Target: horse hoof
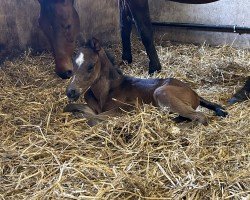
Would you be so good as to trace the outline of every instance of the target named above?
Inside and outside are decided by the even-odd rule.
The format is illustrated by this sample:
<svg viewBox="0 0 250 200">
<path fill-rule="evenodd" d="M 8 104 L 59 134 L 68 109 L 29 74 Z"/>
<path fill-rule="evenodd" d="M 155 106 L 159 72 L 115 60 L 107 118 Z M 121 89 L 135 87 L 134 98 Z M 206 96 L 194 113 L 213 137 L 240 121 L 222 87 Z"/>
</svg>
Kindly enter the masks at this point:
<svg viewBox="0 0 250 200">
<path fill-rule="evenodd" d="M 229 114 L 225 111 L 224 112 L 221 108 L 216 108 L 216 112 L 215 110 L 217 116 L 225 117 Z"/>
<path fill-rule="evenodd" d="M 156 64 L 153 64 L 150 60 L 149 65 L 149 72 L 148 70 L 149 75 L 151 75 L 156 72 L 157 72 L 157 73 L 161 71 L 162 67 L 161 68 L 161 64 L 156 62 Z"/>
<path fill-rule="evenodd" d="M 157 73 L 161 72 L 161 68 L 157 69 L 153 69 L 149 68 L 148 74 L 151 75 L 155 74 L 153 73 Z"/>
<path fill-rule="evenodd" d="M 123 63 L 124 62 L 130 64 L 132 63 L 132 55 L 126 56 L 128 55 L 126 55 L 122 56 Z"/>
<path fill-rule="evenodd" d="M 125 64 L 125 66 L 131 63 L 126 62 L 128 61 L 122 60 L 121 63 L 120 61 L 118 65 L 120 66 L 124 66 Z"/>
</svg>

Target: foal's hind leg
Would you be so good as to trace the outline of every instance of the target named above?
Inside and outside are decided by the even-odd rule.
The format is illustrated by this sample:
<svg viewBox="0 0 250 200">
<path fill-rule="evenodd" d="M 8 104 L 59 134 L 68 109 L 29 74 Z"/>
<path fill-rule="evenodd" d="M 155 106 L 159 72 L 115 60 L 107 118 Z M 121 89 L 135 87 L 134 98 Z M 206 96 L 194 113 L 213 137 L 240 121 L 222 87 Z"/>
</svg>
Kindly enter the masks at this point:
<svg viewBox="0 0 250 200">
<path fill-rule="evenodd" d="M 186 88 L 173 86 L 165 85 L 164 86 L 157 88 L 154 93 L 154 97 L 157 104 L 161 107 L 169 107 L 171 111 L 179 114 L 182 118 L 182 119 L 187 118 L 194 121 L 198 121 L 204 125 L 207 125 L 208 123 L 206 116 L 203 113 L 195 111 L 194 107 L 195 109 L 198 105 L 197 104 L 192 102 L 196 102 L 196 94 Z"/>
</svg>

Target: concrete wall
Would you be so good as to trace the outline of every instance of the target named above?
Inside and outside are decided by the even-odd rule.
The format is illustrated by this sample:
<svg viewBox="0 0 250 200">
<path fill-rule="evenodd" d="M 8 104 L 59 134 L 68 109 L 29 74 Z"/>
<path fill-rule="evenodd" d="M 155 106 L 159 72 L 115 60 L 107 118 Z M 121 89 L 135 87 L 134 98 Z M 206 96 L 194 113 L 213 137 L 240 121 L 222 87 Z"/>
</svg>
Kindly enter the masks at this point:
<svg viewBox="0 0 250 200">
<path fill-rule="evenodd" d="M 9 54 L 9 51 L 17 51 L 18 49 L 22 49 L 34 42 L 34 38 L 38 37 L 32 37 L 38 34 L 37 27 L 37 18 L 39 11 L 39 7 L 38 2 L 27 0 L 1 0 L 0 3 L 0 58 Z M 33 38 L 33 42 L 32 39 Z"/>
<path fill-rule="evenodd" d="M 194 5 L 182 4 L 168 1 L 164 0 L 149 0 L 152 19 L 152 21 L 169 22 L 197 23 L 211 24 L 222 25 L 231 25 L 246 26 L 250 27 L 250 0 L 222 0 L 213 3 L 200 5 Z M 191 31 L 164 29 L 161 28 L 160 31 L 161 35 L 156 34 L 157 39 L 159 36 L 163 38 L 162 39 L 185 42 L 202 43 L 205 41 L 210 44 L 214 45 L 223 44 L 232 44 L 235 46 L 250 48 L 250 35 L 240 35 L 229 33 L 202 32 L 198 31 Z"/>
<path fill-rule="evenodd" d="M 151 14 L 153 21 L 180 22 L 202 23 L 209 24 L 221 24 L 245 26 L 250 26 L 250 0 L 220 0 L 219 2 L 203 5 L 190 5 L 171 2 L 164 0 L 149 0 L 150 4 Z M 9 54 L 10 51 L 22 50 L 30 46 L 36 49 L 44 49 L 48 47 L 47 42 L 43 34 L 39 29 L 37 21 L 39 13 L 39 4 L 37 0 L 0 0 L 0 60 Z M 81 22 L 81 29 L 85 36 L 95 35 L 103 41 L 119 41 L 119 25 L 118 0 L 76 0 L 76 8 L 79 13 Z M 173 30 L 163 28 L 158 35 L 163 39 L 184 42 L 188 42 L 201 43 L 205 41 L 210 44 L 232 44 L 234 41 L 234 45 L 249 48 L 250 36 L 246 35 L 239 36 L 236 34 L 213 33 Z"/>
<path fill-rule="evenodd" d="M 102 40 L 103 41 L 118 41 L 119 35 L 119 18 L 118 1 L 116 0 L 77 0 L 76 3 L 76 8 L 80 17 L 81 26 L 81 30 L 85 36 L 85 37 L 89 38 L 88 37 L 93 35 Z"/>
</svg>

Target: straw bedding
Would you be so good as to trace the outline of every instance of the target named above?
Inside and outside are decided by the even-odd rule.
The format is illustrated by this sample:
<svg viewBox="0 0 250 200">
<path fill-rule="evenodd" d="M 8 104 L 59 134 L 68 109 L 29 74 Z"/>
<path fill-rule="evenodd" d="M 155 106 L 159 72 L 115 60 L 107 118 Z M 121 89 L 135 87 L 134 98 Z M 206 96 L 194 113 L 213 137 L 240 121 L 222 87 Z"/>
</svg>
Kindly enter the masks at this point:
<svg viewBox="0 0 250 200">
<path fill-rule="evenodd" d="M 249 157 L 250 149 L 250 101 L 228 107 L 229 116 L 224 119 L 213 116 L 212 112 L 202 109 L 209 118 L 210 122 L 208 127 L 195 123 L 174 124 L 171 120 L 171 115 L 167 112 L 148 105 L 135 109 L 132 113 L 127 113 L 122 117 L 112 118 L 108 121 L 91 128 L 86 123 L 85 119 L 77 118 L 62 111 L 67 102 L 65 92 L 67 81 L 62 81 L 54 75 L 54 64 L 51 55 L 45 53 L 38 56 L 32 56 L 28 51 L 21 58 L 5 62 L 0 71 L 0 127 L 0 199 L 7 199 L 243 199 L 250 199 L 250 161 Z M 250 52 L 246 50 L 240 50 L 227 46 L 216 47 L 175 44 L 168 43 L 157 48 L 163 68 L 162 72 L 153 77 L 175 77 L 187 82 L 202 96 L 209 100 L 225 105 L 227 100 L 243 83 L 250 70 Z M 147 65 L 148 61 L 142 46 L 134 43 L 134 64 L 122 66 L 124 73 L 140 77 L 147 77 Z M 112 46 L 112 50 L 120 58 L 120 46 Z"/>
</svg>

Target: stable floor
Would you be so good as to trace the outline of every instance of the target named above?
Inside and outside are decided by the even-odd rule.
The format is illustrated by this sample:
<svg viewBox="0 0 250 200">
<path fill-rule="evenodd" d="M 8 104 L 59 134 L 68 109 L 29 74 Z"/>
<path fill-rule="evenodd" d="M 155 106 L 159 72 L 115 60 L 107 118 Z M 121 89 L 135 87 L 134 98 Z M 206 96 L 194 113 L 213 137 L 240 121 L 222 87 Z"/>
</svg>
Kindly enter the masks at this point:
<svg viewBox="0 0 250 200">
<path fill-rule="evenodd" d="M 163 68 L 162 72 L 153 77 L 175 77 L 187 82 L 202 96 L 211 101 L 219 103 L 227 107 L 229 114 L 227 118 L 215 117 L 211 111 L 203 109 L 210 121 L 208 127 L 193 122 L 189 123 L 176 124 L 171 121 L 172 115 L 149 105 L 144 106 L 119 118 L 111 118 L 109 121 L 91 128 L 86 124 L 86 120 L 77 118 L 62 111 L 67 102 L 65 94 L 66 86 L 68 81 L 63 81 L 55 76 L 53 59 L 48 53 L 33 57 L 28 51 L 20 58 L 6 62 L 0 69 L 0 159 L 0 198 L 9 199 L 139 199 L 248 199 L 250 194 L 250 168 L 249 164 L 250 142 L 250 101 L 228 107 L 226 102 L 237 89 L 244 84 L 245 78 L 250 73 L 250 51 L 235 49 L 228 46 L 218 47 L 172 44 L 165 42 L 163 47 L 159 42 L 157 48 Z M 148 62 L 144 49 L 139 43 L 135 42 L 133 47 L 134 63 L 130 65 L 125 65 L 121 67 L 126 74 L 141 77 L 147 77 L 147 66 Z M 120 45 L 109 47 L 116 54 L 119 63 L 120 53 Z"/>
</svg>

